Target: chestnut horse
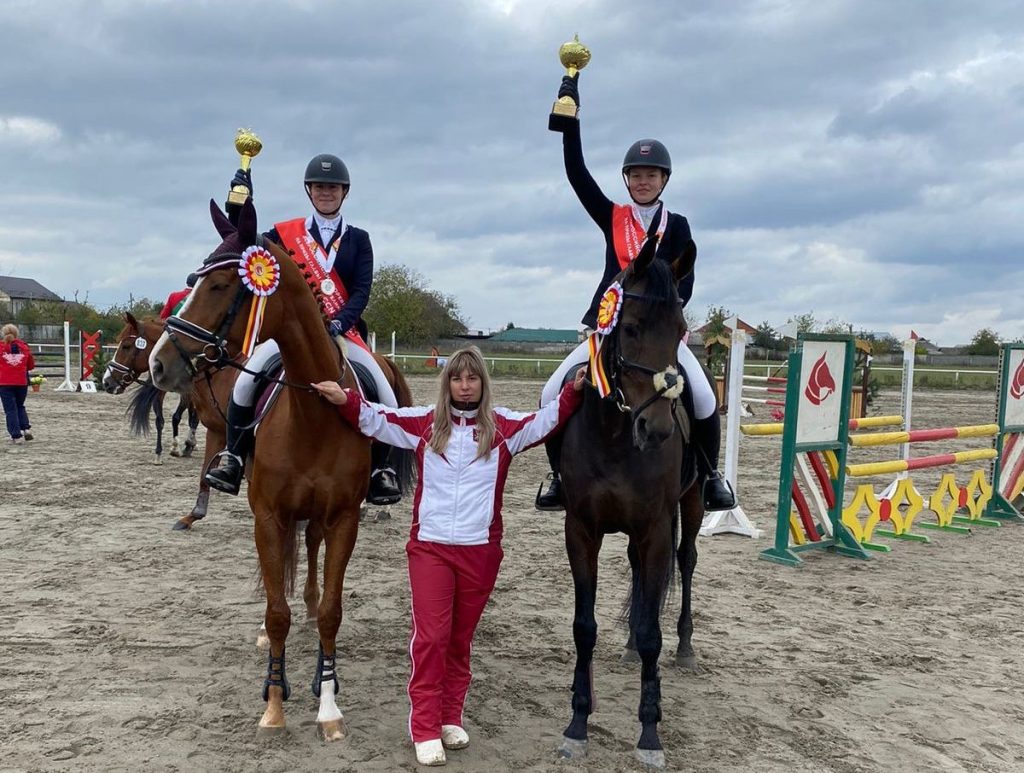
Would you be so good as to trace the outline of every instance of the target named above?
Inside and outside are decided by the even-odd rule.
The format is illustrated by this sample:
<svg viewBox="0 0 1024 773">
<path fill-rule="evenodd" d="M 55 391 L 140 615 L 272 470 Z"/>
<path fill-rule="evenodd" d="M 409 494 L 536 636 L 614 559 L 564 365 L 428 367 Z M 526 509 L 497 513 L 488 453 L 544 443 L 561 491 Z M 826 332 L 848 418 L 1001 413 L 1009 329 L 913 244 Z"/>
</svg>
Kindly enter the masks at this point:
<svg viewBox="0 0 1024 773">
<path fill-rule="evenodd" d="M 291 692 L 285 669 L 285 644 L 292 617 L 286 597 L 294 581 L 296 562 L 296 524 L 307 519 L 326 541 L 322 595 L 317 614 L 320 648 L 313 684 L 313 694 L 319 697 L 318 730 L 325 740 L 341 740 L 345 734 L 343 717 L 334 700 L 339 684 L 335 671 L 336 636 L 342 619 L 342 593 L 345 573 L 357 536 L 360 506 L 367 492 L 370 463 L 370 442 L 340 419 L 335 408 L 314 393 L 308 384 L 332 379 L 356 388 L 355 376 L 327 331 L 324 318 L 302 269 L 279 247 L 258 236 L 255 209 L 249 199 L 241 210 L 237 230 L 211 200 L 212 219 L 223 240 L 198 271 L 200 278 L 180 313 L 168 321 L 168 329 L 151 354 L 150 369 L 155 386 L 169 390 L 189 389 L 199 359 L 225 365 L 230 351 L 240 351 L 255 296 L 242 281 L 239 270 L 243 251 L 259 243 L 276 258 L 280 276 L 274 292 L 266 297 L 261 337 L 274 339 L 280 347 L 287 386 L 258 428 L 251 464 L 247 469 L 249 503 L 255 518 L 255 540 L 266 599 L 265 625 L 271 643 L 263 696 L 268 705 L 258 724 L 262 731 L 285 728 L 284 702 Z M 412 404 L 406 381 L 386 358 L 378 358 L 402 405 Z"/>
<path fill-rule="evenodd" d="M 692 576 L 696 560 L 696 537 L 703 518 L 703 506 L 688 440 L 688 419 L 677 399 L 683 385 L 677 372 L 677 347 L 686 327 L 675 284 L 692 269 L 696 256 L 693 244 L 671 264 L 655 257 L 656 239 L 648 239 L 636 260 L 617 276 L 622 298 L 617 324 L 606 335 L 600 353 L 612 392 L 603 400 L 596 390 L 587 390 L 582 408 L 570 419 L 564 431 L 562 475 L 566 509 L 565 539 L 575 590 L 573 634 L 577 654 L 572 687 L 572 719 L 564 734 L 560 755 L 573 758 L 586 755 L 588 718 L 594 707 L 592 663 L 597 634 L 595 615 L 598 556 L 605 534 L 620 532 L 628 536 L 627 553 L 633 574 L 628 610 L 629 634 L 641 661 L 640 735 L 635 754 L 644 765 L 664 768 L 665 756 L 656 728 L 661 718 L 659 660 L 662 643 L 660 612 L 674 581 L 674 561 L 678 561 L 683 588 L 676 662 L 692 668 L 695 661 L 690 641 L 692 626 L 690 603 Z"/>
<path fill-rule="evenodd" d="M 213 456 L 225 444 L 226 428 L 223 413 L 217 406 L 226 404 L 236 374 L 233 370 L 211 374 L 196 374 L 192 391 L 182 394 L 182 403 L 190 405 L 190 426 L 194 426 L 192 417 L 193 412 L 207 430 L 203 464 L 200 470 L 199 490 L 195 504 L 189 513 L 176 521 L 173 530 L 189 530 L 194 523 L 207 515 L 210 493 L 210 489 L 203 476 Z M 104 375 L 103 385 L 107 392 L 117 393 L 149 371 L 149 355 L 165 329 L 164 321 L 147 320 L 140 323 L 130 314 L 126 314 L 127 325 L 118 336 L 118 346 L 113 359 Z M 156 414 L 158 433 L 163 423 L 160 408 L 167 393 L 144 381 L 132 397 L 127 411 L 133 433 L 138 436 L 148 434 L 150 413 Z M 190 435 L 191 445 L 195 445 L 194 429 Z"/>
<path fill-rule="evenodd" d="M 120 331 L 116 340 L 117 347 L 114 356 L 105 369 L 102 382 L 105 391 L 111 394 L 120 394 L 148 371 L 148 359 L 152 346 L 164 331 L 163 321 L 147 320 L 140 322 L 130 313 L 125 313 L 126 326 Z M 172 416 L 172 447 L 170 453 L 173 457 L 190 457 L 196 445 L 196 429 L 198 425 L 198 416 L 195 408 L 187 398 L 182 397 Z M 151 401 L 157 434 L 154 464 L 162 464 L 162 433 L 164 425 L 163 405 L 165 393 L 159 392 L 157 397 Z M 178 440 L 181 418 L 187 408 L 189 434 L 180 450 Z M 136 434 L 148 434 L 148 411 L 143 425 L 134 428 L 141 431 Z"/>
</svg>

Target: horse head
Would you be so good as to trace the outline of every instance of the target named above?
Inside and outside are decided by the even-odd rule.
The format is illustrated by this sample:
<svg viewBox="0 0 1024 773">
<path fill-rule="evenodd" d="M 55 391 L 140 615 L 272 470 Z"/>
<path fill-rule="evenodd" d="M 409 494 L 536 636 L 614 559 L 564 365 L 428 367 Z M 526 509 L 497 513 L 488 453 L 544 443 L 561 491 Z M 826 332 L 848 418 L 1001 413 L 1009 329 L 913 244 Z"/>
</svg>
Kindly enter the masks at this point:
<svg viewBox="0 0 1024 773">
<path fill-rule="evenodd" d="M 685 321 L 676 287 L 678 281 L 692 270 L 696 257 L 696 249 L 692 239 L 672 264 L 655 258 L 657 241 L 649 238 L 638 256 L 616 279 L 622 287 L 622 302 L 608 357 L 608 365 L 620 410 L 631 413 L 633 444 L 642 451 L 655 448 L 671 436 L 675 428 L 674 405 L 682 390 L 683 378 L 677 363 L 677 347 L 686 330 Z"/>
<path fill-rule="evenodd" d="M 124 314 L 126 325 L 119 333 L 116 340 L 117 348 L 103 375 L 102 385 L 106 392 L 113 394 L 120 394 L 142 374 L 149 370 L 148 361 L 151 340 L 146 334 L 146 323 L 138 321 L 129 311 Z"/>
<path fill-rule="evenodd" d="M 251 200 L 247 200 L 240 213 L 237 227 L 231 222 L 212 199 L 209 208 L 213 223 L 222 241 L 207 257 L 196 271 L 197 281 L 185 304 L 177 315 L 167 320 L 167 329 L 150 354 L 149 365 L 154 385 L 165 391 L 187 392 L 198 370 L 209 365 L 216 367 L 238 353 L 244 336 L 251 300 L 255 297 L 240 276 L 242 255 L 259 241 L 256 212 Z"/>
</svg>

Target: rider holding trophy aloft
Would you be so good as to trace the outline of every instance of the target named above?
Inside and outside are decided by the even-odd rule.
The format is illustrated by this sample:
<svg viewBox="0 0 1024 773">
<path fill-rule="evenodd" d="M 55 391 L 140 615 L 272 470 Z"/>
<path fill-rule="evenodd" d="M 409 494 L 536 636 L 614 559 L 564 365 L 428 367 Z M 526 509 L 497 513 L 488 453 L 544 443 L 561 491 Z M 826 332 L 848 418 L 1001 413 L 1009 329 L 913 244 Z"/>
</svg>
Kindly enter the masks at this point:
<svg viewBox="0 0 1024 773">
<path fill-rule="evenodd" d="M 373 253 L 369 235 L 365 230 L 352 226 L 342 218 L 341 209 L 351 187 L 349 170 L 339 157 L 329 154 L 318 154 L 307 163 L 303 179 L 305 191 L 314 211 L 308 216 L 277 223 L 264 237 L 303 258 L 319 287 L 321 308 L 329 320 L 329 333 L 347 338 L 346 355 L 349 360 L 362 366 L 372 378 L 379 402 L 397 408 L 397 399 L 383 372 L 364 343 L 365 327 L 361 315 L 369 299 L 373 275 Z M 221 465 L 207 473 L 205 479 L 210 486 L 227 493 L 238 494 L 246 458 L 251 448 L 258 376 L 243 372 L 237 377 L 228 408 L 227 448 L 220 453 Z M 263 146 L 251 132 L 240 130 L 235 145 L 241 156 L 241 164 L 233 179 L 225 208 L 232 222 L 236 222 L 241 208 L 253 189 L 249 163 Z M 401 499 L 401 490 L 396 473 L 389 463 L 390 446 L 375 442 L 371 448 L 371 476 L 367 501 L 379 505 L 393 504 Z M 278 352 L 276 341 L 268 340 L 257 345 L 246 366 L 248 371 L 259 372 Z"/>
<path fill-rule="evenodd" d="M 693 239 L 685 216 L 668 211 L 660 197 L 672 173 L 671 158 L 665 145 L 654 139 L 641 139 L 629 146 L 622 164 L 623 181 L 631 200 L 628 204 L 615 204 L 602 191 L 586 167 L 582 149 L 578 108 L 580 103 L 578 87 L 579 71 L 590 61 L 590 53 L 577 39 L 562 46 L 560 60 L 567 67 L 549 123 L 549 128 L 562 134 L 564 163 L 568 180 L 584 208 L 604 234 L 606 245 L 604 273 L 582 322 L 587 328 L 595 329 L 600 298 L 614 278 L 636 257 L 647 238 L 658 239 L 657 257 L 671 261 Z M 680 341 L 677 355 L 692 393 L 693 409 L 693 440 L 699 448 L 697 459 L 703 482 L 703 501 L 706 510 L 723 510 L 735 507 L 735 496 L 718 471 L 721 427 L 715 394 L 701 366 L 687 346 Z M 537 508 L 544 510 L 562 510 L 560 471 L 561 434 L 549 439 L 547 447 L 552 472 L 549 488 L 537 497 Z M 542 393 L 541 404 L 546 404 L 557 395 L 565 377 L 588 360 L 588 344 L 584 341 L 559 367 L 546 384 Z M 692 295 L 694 277 L 692 272 L 678 283 L 677 291 L 684 307 Z"/>
</svg>

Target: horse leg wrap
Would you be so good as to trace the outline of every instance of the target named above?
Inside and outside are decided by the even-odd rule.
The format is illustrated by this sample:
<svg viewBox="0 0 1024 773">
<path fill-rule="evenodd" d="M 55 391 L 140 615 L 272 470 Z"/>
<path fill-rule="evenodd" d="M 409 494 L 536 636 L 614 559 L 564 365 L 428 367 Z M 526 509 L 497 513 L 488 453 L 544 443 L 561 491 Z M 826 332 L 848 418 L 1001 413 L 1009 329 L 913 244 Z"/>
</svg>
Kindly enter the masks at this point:
<svg viewBox="0 0 1024 773">
<path fill-rule="evenodd" d="M 322 645 L 318 649 L 318 660 L 317 669 L 312 684 L 312 691 L 314 696 L 318 698 L 321 696 L 322 681 L 332 680 L 334 685 L 334 694 L 337 695 L 339 691 L 339 684 L 335 670 L 335 656 L 325 656 L 323 652 Z"/>
<path fill-rule="evenodd" d="M 263 700 L 267 701 L 269 697 L 269 687 L 274 686 L 282 688 L 282 699 L 286 701 L 289 699 L 291 690 L 286 676 L 285 663 L 285 653 L 283 650 L 280 657 L 275 657 L 271 654 L 269 655 L 267 675 L 264 684 L 262 694 Z"/>
<path fill-rule="evenodd" d="M 642 684 L 641 697 L 638 714 L 638 718 L 641 723 L 645 725 L 654 722 L 658 722 L 662 721 L 661 701 L 660 678 L 656 678 Z"/>
</svg>

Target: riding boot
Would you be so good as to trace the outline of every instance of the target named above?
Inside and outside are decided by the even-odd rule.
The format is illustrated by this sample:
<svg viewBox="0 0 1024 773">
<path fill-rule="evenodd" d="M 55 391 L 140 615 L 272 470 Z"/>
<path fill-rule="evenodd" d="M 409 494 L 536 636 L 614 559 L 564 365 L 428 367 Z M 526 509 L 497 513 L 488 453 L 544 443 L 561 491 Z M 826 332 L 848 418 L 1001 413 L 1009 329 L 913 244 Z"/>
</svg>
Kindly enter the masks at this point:
<svg viewBox="0 0 1024 773">
<path fill-rule="evenodd" d="M 736 497 L 730 485 L 717 469 L 720 445 L 721 430 L 719 413 L 715 411 L 707 418 L 695 420 L 693 426 L 694 441 L 697 445 L 697 462 L 702 481 L 702 496 L 705 511 L 727 510 L 736 507 Z"/>
<path fill-rule="evenodd" d="M 547 440 L 545 446 L 549 461 L 551 472 L 548 476 L 550 482 L 546 491 L 542 491 L 544 484 L 540 485 L 535 501 L 535 508 L 542 511 L 564 511 L 564 501 L 562 495 L 562 486 L 560 476 L 560 464 L 563 442 L 563 434 L 559 431 Z"/>
<path fill-rule="evenodd" d="M 253 422 L 255 411 L 254 406 L 242 406 L 235 403 L 233 399 L 229 403 L 226 416 L 227 420 L 227 447 L 218 454 L 220 466 L 207 472 L 203 479 L 214 489 L 233 495 L 238 495 L 245 467 L 245 461 L 253 444 L 254 430 L 248 426 Z"/>
<path fill-rule="evenodd" d="M 402 492 L 396 471 L 391 465 L 389 459 L 392 449 L 390 445 L 375 440 L 371 446 L 371 474 L 367 500 L 372 505 L 389 505 L 398 503 L 401 499 Z"/>
</svg>

